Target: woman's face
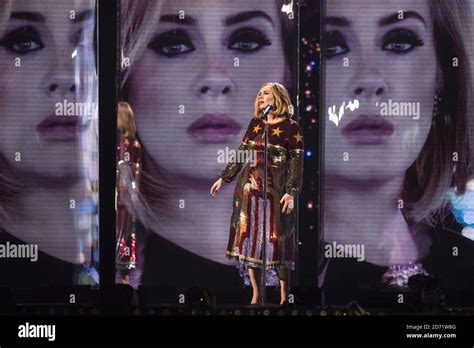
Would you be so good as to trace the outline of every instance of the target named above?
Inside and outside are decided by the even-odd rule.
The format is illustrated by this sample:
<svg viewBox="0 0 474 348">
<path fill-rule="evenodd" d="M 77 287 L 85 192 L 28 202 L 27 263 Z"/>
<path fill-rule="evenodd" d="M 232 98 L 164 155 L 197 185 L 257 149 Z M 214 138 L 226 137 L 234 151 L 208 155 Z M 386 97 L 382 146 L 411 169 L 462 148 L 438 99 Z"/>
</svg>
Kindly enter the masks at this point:
<svg viewBox="0 0 474 348">
<path fill-rule="evenodd" d="M 402 178 L 407 169 L 417 158 L 426 140 L 432 121 L 433 103 L 437 80 L 437 64 L 432 19 L 427 1 L 389 0 L 385 1 L 369 0 L 354 3 L 342 0 L 327 1 L 326 26 L 327 47 L 326 56 L 326 109 L 333 108 L 325 115 L 325 159 L 326 181 L 348 180 L 365 181 L 369 185 L 396 177 Z"/>
<path fill-rule="evenodd" d="M 270 104 L 274 105 L 274 99 L 273 92 L 271 86 L 265 86 L 259 91 L 258 95 L 258 99 L 259 105 L 260 110 L 263 110 Z"/>
<path fill-rule="evenodd" d="M 93 2 L 89 0 L 56 1 L 52 0 L 14 0 L 1 36 L 0 49 L 0 83 L 3 88 L 0 98 L 0 152 L 14 168 L 16 178 L 24 178 L 30 176 L 36 179 L 53 177 L 56 185 L 64 181 L 69 182 L 80 174 L 79 161 L 81 134 L 88 122 L 89 115 L 81 115 L 86 106 L 82 98 L 85 92 L 83 81 L 87 74 L 94 77 L 93 53 Z M 70 110 L 62 110 L 57 103 L 64 104 L 65 100 Z"/>
<path fill-rule="evenodd" d="M 213 0 L 204 2 L 193 0 L 165 1 L 161 9 L 162 13 L 160 21 L 154 28 L 155 32 L 143 55 L 133 64 L 128 86 L 129 101 L 135 112 L 138 132 L 145 147 L 163 171 L 176 177 L 202 181 L 206 186 L 226 166 L 217 161 L 218 151 L 227 147 L 234 148 L 238 146 L 254 112 L 255 93 L 266 81 L 283 81 L 287 73 L 281 31 L 281 20 L 275 1 L 256 2 L 252 0 Z"/>
</svg>

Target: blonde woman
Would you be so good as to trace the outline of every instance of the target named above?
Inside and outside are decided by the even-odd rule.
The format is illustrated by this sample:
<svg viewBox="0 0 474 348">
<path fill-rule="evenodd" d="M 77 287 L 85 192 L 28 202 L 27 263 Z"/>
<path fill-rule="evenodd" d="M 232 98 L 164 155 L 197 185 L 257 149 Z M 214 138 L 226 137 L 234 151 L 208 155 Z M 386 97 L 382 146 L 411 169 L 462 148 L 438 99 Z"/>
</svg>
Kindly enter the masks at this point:
<svg viewBox="0 0 474 348">
<path fill-rule="evenodd" d="M 136 276 L 131 283 L 130 272 L 136 268 L 138 254 L 136 220 L 131 208 L 133 201 L 138 199 L 138 192 L 140 188 L 141 166 L 141 147 L 139 142 L 136 137 L 136 129 L 133 111 L 128 103 L 121 101 L 118 105 L 118 113 L 117 126 L 118 130 L 117 139 L 117 199 L 116 240 L 117 244 L 116 249 L 116 268 L 119 270 L 121 283 L 128 284 L 137 285 L 139 281 Z"/>
<path fill-rule="evenodd" d="M 251 304 L 259 303 L 261 290 L 261 274 L 263 267 L 262 247 L 263 243 L 263 200 L 267 199 L 267 269 L 277 270 L 280 283 L 280 300 L 282 304 L 286 301 L 289 288 L 289 271 L 295 268 L 295 196 L 302 190 L 304 148 L 303 137 L 297 122 L 291 119 L 291 103 L 287 90 L 280 83 L 267 83 L 259 90 L 255 103 L 255 115 L 250 122 L 234 160 L 230 162 L 212 187 L 210 193 L 213 198 L 224 182 L 230 183 L 239 173 L 235 186 L 229 240 L 227 250 L 227 257 L 239 261 L 249 273 L 253 292 Z M 263 199 L 264 165 L 264 132 L 265 122 L 268 126 L 268 162 L 267 197 Z M 274 106 L 266 121 L 262 117 L 263 112 L 270 103 Z M 246 156 L 249 161 L 242 172 L 243 160 Z"/>
</svg>

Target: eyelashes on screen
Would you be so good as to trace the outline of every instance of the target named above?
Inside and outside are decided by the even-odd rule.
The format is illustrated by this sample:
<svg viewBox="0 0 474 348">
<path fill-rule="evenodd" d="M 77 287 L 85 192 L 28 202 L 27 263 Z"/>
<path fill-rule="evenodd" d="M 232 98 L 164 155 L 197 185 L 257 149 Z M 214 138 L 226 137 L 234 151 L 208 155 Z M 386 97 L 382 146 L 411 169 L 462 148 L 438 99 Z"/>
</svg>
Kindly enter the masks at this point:
<svg viewBox="0 0 474 348">
<path fill-rule="evenodd" d="M 270 39 L 261 31 L 253 28 L 242 28 L 237 30 L 231 34 L 228 40 L 228 48 L 231 49 L 246 53 L 251 53 L 255 52 L 259 50 L 265 46 L 270 46 L 272 43 Z"/>
<path fill-rule="evenodd" d="M 153 49 L 157 53 L 164 56 L 169 57 L 173 57 L 194 51 L 195 49 L 187 33 L 182 30 L 173 30 L 158 35 L 150 41 L 147 48 Z"/>
<path fill-rule="evenodd" d="M 40 38 L 40 35 L 36 29 L 32 27 L 23 27 L 7 33 L 0 42 L 0 45 L 5 47 L 10 51 L 21 55 L 25 54 L 44 48 L 44 44 Z"/>
<path fill-rule="evenodd" d="M 423 46 L 424 44 L 423 40 L 414 32 L 410 30 L 402 28 L 400 29 L 394 29 L 386 34 L 384 36 L 382 40 L 382 50 L 389 51 L 398 54 L 404 54 L 409 52 L 419 46 Z"/>
<path fill-rule="evenodd" d="M 336 56 L 350 52 L 350 50 L 343 35 L 337 31 L 331 31 L 326 33 L 326 49 L 325 53 L 327 58 L 335 57 Z"/>
<path fill-rule="evenodd" d="M 195 48 L 191 40 L 186 32 L 182 30 L 173 30 L 156 36 L 147 46 L 159 54 L 168 57 L 175 57 L 182 54 L 189 53 L 195 50 Z M 271 40 L 262 32 L 256 29 L 250 28 L 242 28 L 232 33 L 227 41 L 227 48 L 247 53 L 252 53 L 257 51 L 264 47 L 272 44 Z"/>
<path fill-rule="evenodd" d="M 410 30 L 402 28 L 398 28 L 390 31 L 383 36 L 381 44 L 381 50 L 388 51 L 397 54 L 406 54 L 419 46 L 423 46 L 424 44 L 423 40 L 414 32 Z M 350 51 L 343 34 L 337 31 L 326 32 L 326 57 L 330 58 L 350 52 Z"/>
</svg>

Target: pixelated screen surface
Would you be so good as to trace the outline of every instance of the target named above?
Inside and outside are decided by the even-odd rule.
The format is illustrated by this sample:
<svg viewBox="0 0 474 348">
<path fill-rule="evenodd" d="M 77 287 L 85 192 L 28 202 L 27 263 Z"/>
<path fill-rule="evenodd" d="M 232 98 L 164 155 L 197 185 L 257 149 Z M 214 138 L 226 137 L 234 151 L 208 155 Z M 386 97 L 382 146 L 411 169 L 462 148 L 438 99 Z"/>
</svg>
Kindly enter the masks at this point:
<svg viewBox="0 0 474 348">
<path fill-rule="evenodd" d="M 236 181 L 224 184 L 216 197 L 211 199 L 210 189 L 228 163 L 226 155 L 238 148 L 254 113 L 257 94 L 264 83 L 277 81 L 288 89 L 292 103 L 296 106 L 297 84 L 297 36 L 296 3 L 285 1 L 161 1 L 121 2 L 122 81 L 121 100 L 126 101 L 133 110 L 140 150 L 140 194 L 140 209 L 150 208 L 149 212 L 135 211 L 136 225 L 128 224 L 136 235 L 135 250 L 136 258 L 130 276 L 131 283 L 185 289 L 193 285 L 212 288 L 241 291 L 244 282 L 234 264 L 226 259 L 234 191 Z M 118 223 L 126 225 L 127 218 L 122 216 Z M 142 233 L 144 221 L 148 232 Z"/>
<path fill-rule="evenodd" d="M 472 1 L 359 1 L 326 1 L 324 19 L 323 112 L 324 130 L 324 207 L 319 285 L 323 287 L 329 304 L 343 304 L 356 298 L 369 301 L 369 293 L 381 295 L 372 303 L 397 305 L 399 291 L 409 291 L 408 278 L 417 274 L 449 294 L 472 292 L 474 285 L 473 277 L 474 251 L 472 244 L 473 211 L 472 152 Z M 455 303 L 456 296 L 447 296 L 448 302 Z"/>
<path fill-rule="evenodd" d="M 16 1 L 3 1 L 0 5 L 0 55 L 2 92 L 0 98 L 0 114 L 2 125 L 0 132 L 0 267 L 3 275 L 0 283 L 4 286 L 27 288 L 39 286 L 59 286 L 77 284 L 97 284 L 99 280 L 95 265 L 98 261 L 97 172 L 97 85 L 95 20 L 96 4 L 95 0 L 34 1 L 20 0 Z"/>
</svg>

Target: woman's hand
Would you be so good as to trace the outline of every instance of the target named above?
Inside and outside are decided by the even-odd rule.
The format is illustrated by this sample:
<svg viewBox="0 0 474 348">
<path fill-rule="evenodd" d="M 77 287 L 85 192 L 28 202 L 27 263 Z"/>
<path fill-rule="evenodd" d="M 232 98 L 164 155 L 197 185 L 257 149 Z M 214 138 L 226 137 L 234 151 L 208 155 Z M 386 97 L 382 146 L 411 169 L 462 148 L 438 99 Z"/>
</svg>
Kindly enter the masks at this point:
<svg viewBox="0 0 474 348">
<path fill-rule="evenodd" d="M 294 196 L 291 195 L 287 193 L 285 193 L 280 201 L 280 204 L 284 204 L 282 209 L 282 213 L 285 213 L 289 214 L 293 211 L 294 207 Z"/>
<path fill-rule="evenodd" d="M 220 189 L 224 182 L 222 178 L 219 178 L 212 186 L 210 191 L 211 197 L 215 197 L 215 195 L 219 189 Z"/>
</svg>

